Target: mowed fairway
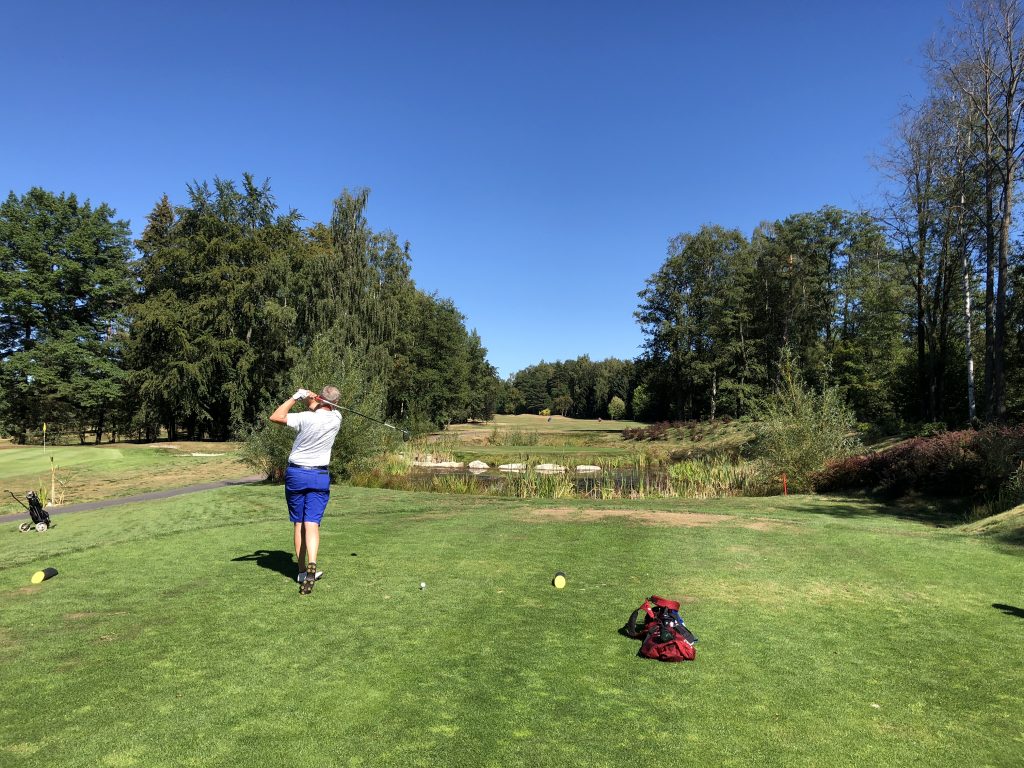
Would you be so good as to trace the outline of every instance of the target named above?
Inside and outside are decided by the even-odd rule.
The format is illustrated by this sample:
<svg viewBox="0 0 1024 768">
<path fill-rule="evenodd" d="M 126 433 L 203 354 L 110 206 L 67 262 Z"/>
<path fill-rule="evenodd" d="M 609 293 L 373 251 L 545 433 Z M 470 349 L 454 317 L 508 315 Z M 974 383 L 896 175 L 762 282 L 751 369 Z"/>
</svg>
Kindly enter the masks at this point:
<svg viewBox="0 0 1024 768">
<path fill-rule="evenodd" d="M 532 502 L 336 487 L 325 525 L 320 562 L 327 574 L 309 597 L 297 595 L 281 487 L 247 485 L 153 503 L 61 516 L 46 534 L 20 534 L 10 522 L 0 532 L 0 765 L 21 766 L 495 766 L 1019 766 L 1024 752 L 1024 558 L 982 539 L 905 520 L 868 501 L 804 497 L 702 501 Z M 636 657 L 639 643 L 617 633 L 634 607 L 652 592 L 682 599 L 684 616 L 700 639 L 696 662 L 668 665 Z M 60 575 L 31 586 L 30 575 L 48 565 Z M 569 576 L 564 591 L 549 585 L 559 569 Z"/>
<path fill-rule="evenodd" d="M 29 489 L 51 489 L 51 457 L 57 470 L 54 486 L 59 493 L 63 481 L 65 492 L 64 504 L 73 504 L 167 489 L 216 480 L 241 478 L 257 474 L 237 458 L 238 443 L 179 442 L 173 443 L 162 442 L 146 444 L 127 443 L 73 446 L 15 446 L 0 443 L 0 515 L 25 511 L 4 489 L 9 489 L 21 496 Z"/>
</svg>

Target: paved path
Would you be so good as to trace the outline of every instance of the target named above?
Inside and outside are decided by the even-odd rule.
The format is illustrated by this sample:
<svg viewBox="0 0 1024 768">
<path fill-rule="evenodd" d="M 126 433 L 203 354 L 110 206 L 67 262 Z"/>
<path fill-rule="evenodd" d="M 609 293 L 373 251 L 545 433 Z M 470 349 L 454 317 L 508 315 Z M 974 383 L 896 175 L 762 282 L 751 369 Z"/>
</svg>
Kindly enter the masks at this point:
<svg viewBox="0 0 1024 768">
<path fill-rule="evenodd" d="M 51 517 L 57 514 L 86 511 L 133 503 L 164 499 L 179 495 L 214 489 L 222 487 L 262 482 L 266 477 L 262 475 L 237 479 L 217 481 L 158 491 L 131 496 L 113 498 L 92 502 L 66 505 L 55 508 L 47 507 L 47 512 Z M 26 510 L 19 513 L 0 516 L 0 522 L 8 522 L 21 518 L 30 519 Z"/>
</svg>

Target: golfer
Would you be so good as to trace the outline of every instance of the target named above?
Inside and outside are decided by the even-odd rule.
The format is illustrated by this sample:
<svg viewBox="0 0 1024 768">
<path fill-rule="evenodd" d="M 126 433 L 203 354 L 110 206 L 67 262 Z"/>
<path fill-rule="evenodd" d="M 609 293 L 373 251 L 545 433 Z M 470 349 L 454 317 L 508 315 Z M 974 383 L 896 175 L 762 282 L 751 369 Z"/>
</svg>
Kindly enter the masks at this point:
<svg viewBox="0 0 1024 768">
<path fill-rule="evenodd" d="M 297 432 L 289 457 L 285 478 L 285 493 L 290 519 L 294 525 L 294 543 L 299 571 L 300 593 L 304 595 L 311 592 L 317 578 L 323 574 L 316 569 L 318 553 L 321 521 L 329 499 L 330 487 L 329 467 L 332 447 L 342 422 L 341 413 L 335 408 L 341 392 L 335 386 L 325 386 L 319 396 L 300 388 L 294 395 L 279 406 L 270 417 L 270 421 L 290 427 Z M 296 413 L 290 412 L 297 401 L 305 401 L 308 411 Z"/>
</svg>

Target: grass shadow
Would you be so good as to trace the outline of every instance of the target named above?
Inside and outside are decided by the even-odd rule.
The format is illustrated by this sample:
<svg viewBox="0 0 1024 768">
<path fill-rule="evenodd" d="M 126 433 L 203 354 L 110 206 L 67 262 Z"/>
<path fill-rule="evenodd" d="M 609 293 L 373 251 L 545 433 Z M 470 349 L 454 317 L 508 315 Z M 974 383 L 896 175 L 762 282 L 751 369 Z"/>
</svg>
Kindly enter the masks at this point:
<svg viewBox="0 0 1024 768">
<path fill-rule="evenodd" d="M 940 500 L 917 497 L 904 497 L 898 500 L 889 500 L 865 494 L 858 495 L 834 496 L 830 495 L 808 496 L 808 503 L 803 507 L 806 511 L 843 518 L 860 518 L 881 515 L 912 521 L 940 528 L 952 527 L 964 524 L 968 518 L 971 508 L 971 503 L 961 500 Z M 851 500 L 857 500 L 855 504 L 843 503 Z"/>
<path fill-rule="evenodd" d="M 998 603 L 993 603 L 992 607 L 1003 612 L 1007 615 L 1016 617 L 1024 620 L 1024 609 L 1014 606 Z"/>
<path fill-rule="evenodd" d="M 260 567 L 277 572 L 291 579 L 297 575 L 298 571 L 292 554 L 281 550 L 257 550 L 251 554 L 233 558 L 231 562 L 245 562 L 250 561 L 254 562 Z"/>
</svg>

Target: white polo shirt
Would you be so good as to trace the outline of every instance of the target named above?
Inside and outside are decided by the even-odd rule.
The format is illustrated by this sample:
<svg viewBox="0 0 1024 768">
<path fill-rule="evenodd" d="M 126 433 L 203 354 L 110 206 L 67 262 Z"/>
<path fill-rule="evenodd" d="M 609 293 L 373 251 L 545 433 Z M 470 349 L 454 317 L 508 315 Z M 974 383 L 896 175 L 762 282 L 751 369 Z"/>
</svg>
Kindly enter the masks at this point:
<svg viewBox="0 0 1024 768">
<path fill-rule="evenodd" d="M 297 413 L 288 413 L 287 418 L 287 425 L 297 431 L 289 458 L 290 463 L 306 467 L 329 466 L 333 444 L 342 423 L 342 417 L 340 411 L 318 408 L 317 410 Z"/>
</svg>

